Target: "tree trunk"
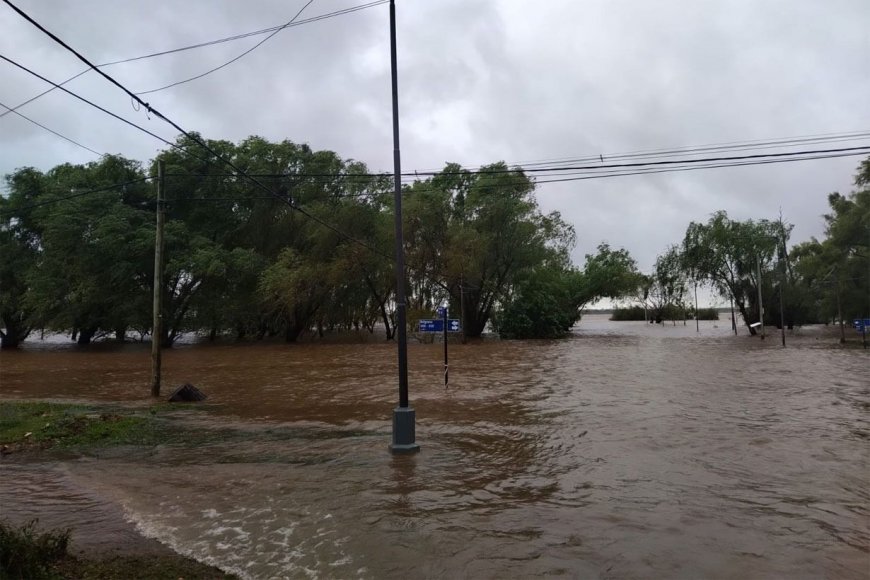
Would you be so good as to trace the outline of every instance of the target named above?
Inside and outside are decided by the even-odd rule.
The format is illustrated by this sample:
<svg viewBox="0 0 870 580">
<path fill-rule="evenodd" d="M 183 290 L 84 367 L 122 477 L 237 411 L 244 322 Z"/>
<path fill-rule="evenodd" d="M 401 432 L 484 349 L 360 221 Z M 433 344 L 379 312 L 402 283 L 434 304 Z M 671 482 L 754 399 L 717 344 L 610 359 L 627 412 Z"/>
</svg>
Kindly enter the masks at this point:
<svg viewBox="0 0 870 580">
<path fill-rule="evenodd" d="M 285 341 L 289 343 L 295 343 L 300 335 L 301 335 L 304 329 L 299 327 L 292 323 L 288 323 L 288 324 L 285 330 Z"/>
<path fill-rule="evenodd" d="M 23 316 L 13 314 L 1 317 L 6 331 L 0 331 L 0 348 L 5 349 L 13 349 L 18 347 L 27 337 L 30 333 L 30 328 L 22 323 Z"/>
<path fill-rule="evenodd" d="M 846 340 L 845 335 L 845 331 L 842 313 L 841 306 L 840 287 L 839 282 L 839 278 L 838 276 L 837 294 L 836 292 L 837 302 L 837 316 L 839 320 L 840 330 L 840 335 L 839 344 L 845 344 Z"/>
<path fill-rule="evenodd" d="M 17 348 L 20 344 L 21 340 L 19 336 L 14 333 L 10 334 L 2 333 L 0 336 L 0 349 L 13 349 Z"/>
<path fill-rule="evenodd" d="M 385 303 L 380 302 L 380 309 L 382 318 L 385 326 L 386 334 L 386 340 L 390 340 L 394 338 L 395 333 L 390 324 L 389 316 L 386 310 Z M 374 325 L 373 324 L 371 329 L 372 333 Z"/>
<path fill-rule="evenodd" d="M 748 329 L 751 336 L 757 335 L 757 330 L 753 327 L 749 321 L 749 317 L 744 303 L 740 301 L 737 301 L 736 305 L 744 321 L 744 322 Z"/>
<path fill-rule="evenodd" d="M 93 337 L 96 333 L 97 328 L 88 328 L 79 330 L 77 341 L 76 340 L 77 344 L 81 346 L 90 344 Z"/>
</svg>

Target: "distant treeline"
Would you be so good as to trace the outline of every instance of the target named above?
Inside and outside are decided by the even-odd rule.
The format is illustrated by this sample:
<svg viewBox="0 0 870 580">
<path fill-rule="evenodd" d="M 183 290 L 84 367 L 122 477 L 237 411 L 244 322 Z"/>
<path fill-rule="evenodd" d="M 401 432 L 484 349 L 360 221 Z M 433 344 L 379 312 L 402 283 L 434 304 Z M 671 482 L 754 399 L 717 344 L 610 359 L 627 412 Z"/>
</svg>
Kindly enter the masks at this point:
<svg viewBox="0 0 870 580">
<path fill-rule="evenodd" d="M 241 143 L 208 140 L 209 146 L 264 184 L 266 189 L 207 158 L 194 140 L 179 137 L 177 149 L 163 151 L 148 166 L 114 155 L 86 165 L 62 164 L 45 172 L 26 167 L 6 176 L 8 194 L 0 197 L 0 339 L 4 348 L 16 347 L 35 329 L 71 333 L 80 345 L 105 336 L 123 340 L 129 332 L 151 333 L 154 262 L 157 158 L 165 163 L 165 248 L 162 343 L 169 346 L 185 331 L 241 339 L 280 336 L 291 342 L 303 334 L 383 327 L 389 339 L 395 332 L 394 218 L 391 176 L 370 173 L 364 164 L 288 141 L 274 143 L 252 136 Z M 857 190 L 848 196 L 831 193 L 826 238 L 787 247 L 791 226 L 777 221 L 736 221 L 719 211 L 705 223 L 690 223 L 682 242 L 660 255 L 651 274 L 641 274 L 627 251 L 602 244 L 579 267 L 570 260 L 576 232 L 557 212 L 542 213 L 535 199 L 535 182 L 519 168 L 496 162 L 473 172 L 451 163 L 435 175 L 403 184 L 403 198 L 408 316 L 410 327 L 446 302 L 469 338 L 479 336 L 488 325 L 505 338 L 559 337 L 568 333 L 587 305 L 606 298 L 644 309 L 654 321 L 691 311 L 690 290 L 704 284 L 735 304 L 747 326 L 758 319 L 758 287 L 764 297 L 766 324 L 779 322 L 779 288 L 783 288 L 786 325 L 867 315 L 870 161 L 863 162 L 856 179 Z"/>
<path fill-rule="evenodd" d="M 645 321 L 649 320 L 653 322 L 660 323 L 666 320 L 680 320 L 689 319 L 693 320 L 696 318 L 694 309 L 684 310 L 672 305 L 670 305 L 661 311 L 653 313 L 659 318 L 650 317 L 650 313 L 642 306 L 635 305 L 629 307 L 617 308 L 613 310 L 610 320 L 617 321 Z M 697 320 L 719 320 L 719 309 L 715 308 L 699 308 L 697 314 Z"/>
</svg>

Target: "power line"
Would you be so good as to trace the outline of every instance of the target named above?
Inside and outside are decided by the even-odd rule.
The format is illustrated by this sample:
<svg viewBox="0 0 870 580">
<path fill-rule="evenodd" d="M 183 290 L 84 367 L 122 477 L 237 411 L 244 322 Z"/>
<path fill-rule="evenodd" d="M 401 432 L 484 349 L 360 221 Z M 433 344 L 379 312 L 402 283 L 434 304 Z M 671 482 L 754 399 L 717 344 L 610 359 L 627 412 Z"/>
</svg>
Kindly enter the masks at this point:
<svg viewBox="0 0 870 580">
<path fill-rule="evenodd" d="M 300 20 L 292 21 L 288 23 L 267 28 L 195 44 L 148 54 L 104 63 L 97 66 L 103 67 L 142 60 L 219 44 L 237 40 L 303 25 L 334 17 L 351 13 L 388 3 L 389 0 L 378 0 L 369 3 L 351 7 Z"/>
<path fill-rule="evenodd" d="M 20 117 L 41 128 L 48 132 L 92 153 L 98 156 L 102 156 L 103 154 L 88 147 L 46 126 L 23 114 L 17 111 L 14 111 L 0 101 L 0 106 L 7 109 L 7 112 L 13 112 Z"/>
<path fill-rule="evenodd" d="M 6 111 L 0 113 L 0 118 L 10 113 L 12 113 L 43 96 L 66 84 L 88 72 L 91 69 L 86 69 L 58 84 L 55 84 L 50 88 L 13 107 L 10 108 Z"/>
<path fill-rule="evenodd" d="M 96 193 L 114 190 L 130 185 L 147 181 L 152 177 L 144 177 L 128 181 L 111 185 L 74 193 L 64 197 L 47 200 L 19 207 L 11 208 L 0 211 L 0 214 L 14 214 L 30 210 L 36 208 L 77 198 Z"/>
<path fill-rule="evenodd" d="M 659 167 L 675 166 L 673 171 L 678 171 L 684 166 L 699 165 L 699 168 L 762 164 L 766 161 L 770 161 L 779 159 L 796 161 L 835 157 L 857 156 L 870 154 L 870 145 L 857 147 L 825 149 L 733 156 L 679 159 L 617 164 L 574 166 L 551 168 L 522 168 L 465 170 L 453 171 L 402 172 L 402 177 L 416 180 L 420 177 L 435 177 L 445 175 L 494 175 L 518 173 L 554 177 L 582 174 L 590 177 L 616 175 L 637 175 Z M 368 179 L 393 177 L 391 173 L 354 173 L 350 174 L 332 173 L 247 173 L 246 177 L 266 178 Z M 216 173 L 202 176 L 216 178 L 239 177 L 236 173 Z M 542 180 L 536 183 L 546 183 L 560 181 L 571 181 L 572 179 Z M 758 161 L 755 163 L 737 163 L 745 161 Z M 609 172 L 603 170 L 618 170 Z"/>
<path fill-rule="evenodd" d="M 770 153 L 735 156 L 726 156 L 679 160 L 665 160 L 629 163 L 570 166 L 548 168 L 532 168 L 528 169 L 518 168 L 474 170 L 476 171 L 425 172 L 404 173 L 403 175 L 420 175 L 424 176 L 447 175 L 489 175 L 513 173 L 519 171 L 526 173 L 532 173 L 549 172 L 555 174 L 567 171 L 611 169 L 647 167 L 670 165 L 734 161 L 755 159 L 791 157 L 803 155 L 846 152 L 856 152 L 856 154 L 870 153 L 870 145 L 866 146 L 816 150 L 806 150 L 790 152 Z"/>
<path fill-rule="evenodd" d="M 286 28 L 290 28 L 348 14 L 380 5 L 387 4 L 389 0 L 377 0 L 365 4 L 327 13 L 290 23 L 244 33 L 171 49 L 138 56 L 111 61 L 96 65 L 99 68 L 138 61 L 200 48 L 219 44 L 268 33 Z M 59 88 L 54 86 L 46 90 L 0 114 L 0 118 L 26 105 Z M 92 68 L 87 68 L 59 83 L 58 86 L 63 86 L 90 71 Z"/>
<path fill-rule="evenodd" d="M 724 143 L 646 150 L 641 150 L 619 153 L 612 153 L 596 154 L 578 157 L 568 157 L 552 159 L 513 162 L 508 165 L 525 167 L 543 165 L 553 165 L 569 163 L 599 161 L 604 164 L 604 160 L 618 160 L 670 156 L 675 154 L 692 155 L 699 153 L 715 151 L 765 149 L 779 146 L 786 147 L 802 144 L 870 139 L 870 130 L 861 130 L 839 133 L 833 133 L 753 140 L 728 142 Z"/>
<path fill-rule="evenodd" d="M 110 111 L 75 93 L 65 88 L 17 62 L 12 60 L 4 55 L 0 54 L 1 59 L 34 76 L 45 82 L 50 84 L 81 101 L 99 110 L 104 113 L 117 119 L 173 147 L 177 146 L 160 136 Z"/>
<path fill-rule="evenodd" d="M 293 23 L 298 17 L 314 0 L 308 0 L 308 2 L 297 12 L 295 16 L 282 27 L 277 29 L 253 46 L 230 60 L 220 65 L 198 75 L 166 85 L 158 88 L 137 92 L 136 95 L 143 95 L 157 92 L 196 80 L 202 78 L 227 66 L 239 60 L 259 47 L 285 28 Z"/>
<path fill-rule="evenodd" d="M 91 62 L 85 57 L 17 7 L 9 0 L 2 0 L 20 15 L 57 43 L 73 54 L 92 69 L 111 83 L 120 89 L 136 102 L 145 107 L 147 111 L 162 119 L 189 139 L 197 143 L 210 154 L 230 167 L 240 175 L 246 178 L 271 195 L 284 201 L 291 208 L 343 237 L 384 257 L 391 259 L 388 255 L 342 231 L 286 199 L 278 195 L 257 179 L 248 175 L 231 161 L 223 157 L 211 148 L 203 141 L 185 130 L 179 125 L 164 115 Z M 165 141 L 161 138 L 151 133 L 160 140 Z"/>
</svg>

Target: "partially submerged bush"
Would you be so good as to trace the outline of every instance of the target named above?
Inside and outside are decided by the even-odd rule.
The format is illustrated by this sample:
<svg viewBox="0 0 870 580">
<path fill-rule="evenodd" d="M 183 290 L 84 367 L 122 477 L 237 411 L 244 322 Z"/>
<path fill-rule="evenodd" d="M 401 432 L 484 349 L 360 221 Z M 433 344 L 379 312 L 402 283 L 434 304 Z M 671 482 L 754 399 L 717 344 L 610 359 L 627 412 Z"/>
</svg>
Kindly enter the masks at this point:
<svg viewBox="0 0 870 580">
<path fill-rule="evenodd" d="M 52 569 L 52 565 L 66 557 L 70 534 L 70 530 L 51 531 L 40 533 L 35 530 L 36 521 L 32 521 L 20 528 L 16 528 L 4 521 L 0 521 L 0 580 L 32 579 L 36 580 L 57 578 L 58 576 Z"/>
</svg>

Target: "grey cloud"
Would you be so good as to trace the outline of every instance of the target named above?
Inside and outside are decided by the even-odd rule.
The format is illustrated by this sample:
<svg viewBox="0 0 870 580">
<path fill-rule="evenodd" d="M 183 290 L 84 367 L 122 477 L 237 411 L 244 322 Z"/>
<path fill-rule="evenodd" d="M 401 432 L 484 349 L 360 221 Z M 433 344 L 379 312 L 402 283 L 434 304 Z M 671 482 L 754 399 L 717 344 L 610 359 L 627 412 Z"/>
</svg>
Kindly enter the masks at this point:
<svg viewBox="0 0 870 580">
<path fill-rule="evenodd" d="M 661 1 L 550 0 L 537 3 L 515 0 L 398 0 L 403 163 L 406 169 L 432 169 L 449 160 L 474 165 L 503 159 L 509 162 L 602 154 L 775 137 L 870 129 L 870 4 L 863 0 Z M 349 15 L 281 32 L 249 56 L 209 77 L 147 97 L 149 101 L 185 126 L 213 138 L 241 139 L 251 134 L 306 143 L 366 162 L 373 170 L 391 169 L 389 58 L 386 5 Z M 736 218 L 776 218 L 781 207 L 785 218 L 795 224 L 794 240 L 821 235 L 828 191 L 848 191 L 859 158 L 841 159 L 542 185 L 537 195 L 543 209 L 560 211 L 578 230 L 577 262 L 602 240 L 628 248 L 646 270 L 667 244 L 679 241 L 688 223 L 723 208 Z M 131 3 L 90 0 L 75 2 L 19 0 L 23 8 L 97 62 L 127 57 L 278 24 L 289 19 L 303 3 L 266 0 L 260 2 L 208 1 Z M 51 94 L 21 111 L 92 148 L 148 160 L 162 144 L 59 94 Z M 64 161 L 83 162 L 92 156 L 9 114 L 0 120 L 0 173 L 26 164 L 46 168 Z M 226 61 L 259 40 L 251 39 L 106 69 L 137 91 L 166 84 Z M 81 65 L 5 8 L 0 11 L 0 53 L 29 64 L 53 79 L 64 79 L 81 70 Z M 132 110 L 129 99 L 90 72 L 70 87 L 171 140 L 173 130 Z M 0 101 L 11 105 L 43 89 L 43 85 L 3 64 Z M 353 0 L 316 0 L 303 17 L 358 4 Z"/>
</svg>

